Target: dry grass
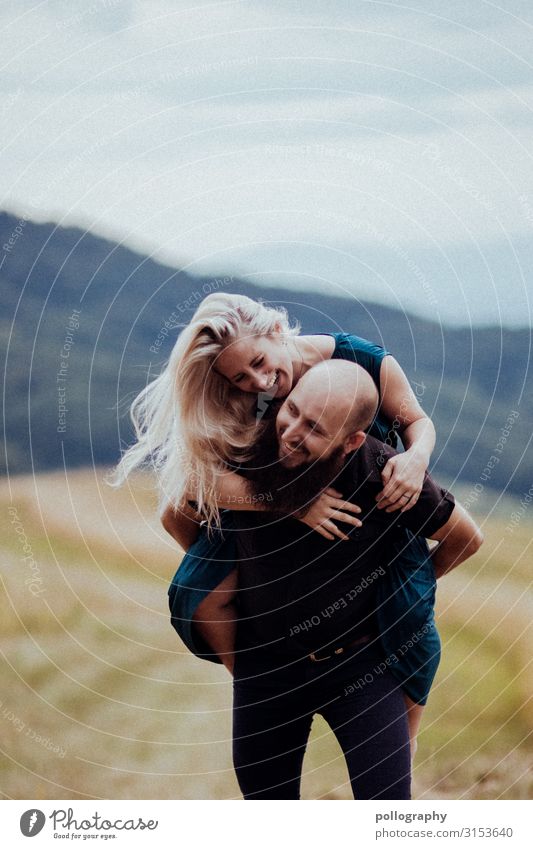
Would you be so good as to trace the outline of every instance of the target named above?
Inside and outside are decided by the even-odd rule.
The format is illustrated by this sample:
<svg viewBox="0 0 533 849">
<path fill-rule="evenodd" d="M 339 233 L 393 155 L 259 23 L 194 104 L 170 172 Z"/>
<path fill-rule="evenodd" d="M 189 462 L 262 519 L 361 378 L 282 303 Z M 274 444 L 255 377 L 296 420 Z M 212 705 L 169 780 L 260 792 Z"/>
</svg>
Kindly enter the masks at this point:
<svg viewBox="0 0 533 849">
<path fill-rule="evenodd" d="M 103 485 L 101 472 L 82 471 L 4 481 L 0 490 L 2 534 L 3 586 L 2 603 L 4 688 L 0 708 L 3 795 L 8 798 L 139 798 L 224 799 L 240 797 L 231 762 L 231 684 L 224 669 L 189 656 L 169 626 L 165 591 L 179 559 L 179 551 L 158 527 L 154 500 L 141 477 L 132 491 L 114 491 Z M 505 519 L 491 521 L 483 550 L 471 563 L 444 579 L 439 592 L 439 619 L 444 657 L 425 718 L 414 775 L 415 794 L 420 798 L 531 798 L 532 667 L 531 605 L 527 551 L 531 529 L 525 522 L 511 535 L 505 533 Z M 351 798 L 345 766 L 339 747 L 325 723 L 317 717 L 304 766 L 303 798 Z M 25 561 L 18 528 L 23 530 L 36 565 Z M 27 581 L 37 576 L 39 595 L 32 595 Z"/>
</svg>

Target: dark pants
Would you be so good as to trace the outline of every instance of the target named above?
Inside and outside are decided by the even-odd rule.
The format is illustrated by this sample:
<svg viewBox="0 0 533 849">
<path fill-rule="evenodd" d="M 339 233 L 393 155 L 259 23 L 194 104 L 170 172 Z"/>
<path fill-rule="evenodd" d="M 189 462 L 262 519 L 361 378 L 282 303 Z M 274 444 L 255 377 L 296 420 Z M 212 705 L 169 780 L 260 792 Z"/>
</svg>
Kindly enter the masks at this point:
<svg viewBox="0 0 533 849">
<path fill-rule="evenodd" d="M 291 661 L 278 655 L 276 660 L 268 650 L 238 651 L 235 668 L 233 722 L 233 759 L 239 785 L 245 799 L 299 799 L 302 764 L 314 713 L 322 715 L 336 735 L 345 756 L 355 799 L 410 799 L 410 747 L 405 703 L 402 690 L 385 664 L 382 650 L 375 643 L 351 649 L 329 660 L 314 662 L 307 658 Z"/>
</svg>

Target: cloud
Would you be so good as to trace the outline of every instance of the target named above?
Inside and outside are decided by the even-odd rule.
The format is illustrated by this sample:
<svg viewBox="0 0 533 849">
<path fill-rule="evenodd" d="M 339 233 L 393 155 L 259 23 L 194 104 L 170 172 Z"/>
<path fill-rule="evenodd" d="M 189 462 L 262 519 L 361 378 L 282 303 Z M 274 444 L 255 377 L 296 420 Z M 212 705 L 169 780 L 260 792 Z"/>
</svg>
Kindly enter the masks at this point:
<svg viewBox="0 0 533 849">
<path fill-rule="evenodd" d="M 7 62 L 0 91 L 3 204 L 20 211 L 31 204 L 41 215 L 110 232 L 170 260 L 241 267 L 259 244 L 272 266 L 291 270 L 303 258 L 301 244 L 322 245 L 324 273 L 329 273 L 328 251 L 371 244 L 386 232 L 413 250 L 430 243 L 436 253 L 459 245 L 519 240 L 532 230 L 526 208 L 533 208 L 530 129 L 533 106 L 533 74 L 529 60 L 532 10 L 523 3 L 507 3 L 505 11 L 487 3 L 448 3 L 443 15 L 441 3 L 412 1 L 409 10 L 386 2 L 348 3 L 289 2 L 149 3 L 96 0 L 91 2 L 2 5 L 0 13 Z M 305 261 L 318 268 L 314 249 Z"/>
</svg>

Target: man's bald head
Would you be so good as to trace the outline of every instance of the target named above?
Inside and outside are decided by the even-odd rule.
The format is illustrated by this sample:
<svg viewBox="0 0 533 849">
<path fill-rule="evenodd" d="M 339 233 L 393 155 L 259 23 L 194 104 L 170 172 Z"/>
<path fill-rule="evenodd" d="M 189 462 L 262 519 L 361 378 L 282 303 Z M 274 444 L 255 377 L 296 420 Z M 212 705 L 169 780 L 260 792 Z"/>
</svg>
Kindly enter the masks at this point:
<svg viewBox="0 0 533 849">
<path fill-rule="evenodd" d="M 364 440 L 364 430 L 371 424 L 377 409 L 379 396 L 372 378 L 362 367 L 345 360 L 326 360 L 309 369 L 300 379 L 285 401 L 278 414 L 277 425 L 281 459 L 292 465 L 329 456 L 333 450 L 341 448 L 345 454 L 356 449 Z"/>
<path fill-rule="evenodd" d="M 325 415 L 330 404 L 343 411 L 344 433 L 368 429 L 376 413 L 379 401 L 379 395 L 374 382 L 366 370 L 351 361 L 339 359 L 330 359 L 319 363 L 307 371 L 299 381 L 300 387 L 323 401 Z"/>
</svg>

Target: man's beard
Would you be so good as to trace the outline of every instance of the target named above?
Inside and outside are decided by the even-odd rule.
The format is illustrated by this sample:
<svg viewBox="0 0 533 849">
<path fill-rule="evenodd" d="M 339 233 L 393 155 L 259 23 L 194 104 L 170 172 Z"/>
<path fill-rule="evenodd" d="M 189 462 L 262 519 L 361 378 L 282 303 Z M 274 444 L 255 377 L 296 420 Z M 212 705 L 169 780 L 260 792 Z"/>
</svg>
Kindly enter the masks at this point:
<svg viewBox="0 0 533 849">
<path fill-rule="evenodd" d="M 330 486 L 342 468 L 344 455 L 342 446 L 337 447 L 326 459 L 303 462 L 297 466 L 289 467 L 283 465 L 279 458 L 279 444 L 276 431 L 276 414 L 263 423 L 264 429 L 253 447 L 251 456 L 246 464 L 246 476 L 256 497 L 269 505 L 268 510 L 285 514 L 303 514 L 324 489 Z"/>
</svg>

